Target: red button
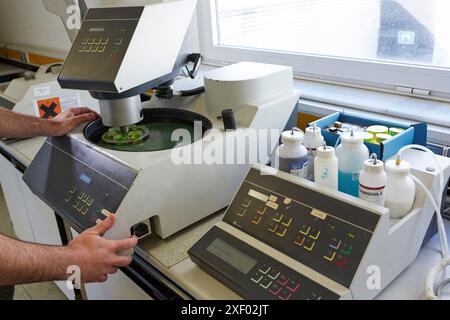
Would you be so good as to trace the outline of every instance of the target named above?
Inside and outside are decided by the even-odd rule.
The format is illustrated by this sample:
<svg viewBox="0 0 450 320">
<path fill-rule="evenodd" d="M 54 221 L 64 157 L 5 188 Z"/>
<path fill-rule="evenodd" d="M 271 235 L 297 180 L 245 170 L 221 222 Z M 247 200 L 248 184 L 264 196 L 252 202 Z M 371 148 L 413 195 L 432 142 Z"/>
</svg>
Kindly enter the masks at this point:
<svg viewBox="0 0 450 320">
<path fill-rule="evenodd" d="M 290 280 L 291 279 L 284 277 L 286 276 L 281 276 L 278 281 L 278 283 L 282 285 L 282 286 L 286 286 Z"/>
<path fill-rule="evenodd" d="M 298 291 L 300 287 L 300 284 L 296 284 L 294 281 L 290 281 L 290 283 L 287 287 L 287 289 L 288 289 L 293 292 L 293 293 Z"/>
</svg>

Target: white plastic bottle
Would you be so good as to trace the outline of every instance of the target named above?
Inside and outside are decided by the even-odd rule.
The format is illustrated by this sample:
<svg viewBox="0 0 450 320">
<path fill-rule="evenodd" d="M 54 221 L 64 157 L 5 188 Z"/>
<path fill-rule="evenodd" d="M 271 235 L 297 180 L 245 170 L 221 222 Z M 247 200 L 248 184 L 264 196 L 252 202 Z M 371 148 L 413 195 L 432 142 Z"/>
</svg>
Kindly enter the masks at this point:
<svg viewBox="0 0 450 320">
<path fill-rule="evenodd" d="M 342 135 L 342 144 L 335 150 L 339 161 L 339 191 L 343 192 L 356 197 L 359 197 L 359 175 L 364 166 L 364 162 L 369 158 L 369 149 L 364 145 L 363 136 L 352 131 Z"/>
<path fill-rule="evenodd" d="M 390 215 L 392 219 L 401 219 L 411 212 L 415 201 L 416 186 L 414 182 L 410 177 L 411 167 L 409 163 L 398 158 L 397 160 L 391 160 L 386 163 L 387 182 L 386 189 L 385 207 L 390 208 Z"/>
<path fill-rule="evenodd" d="M 289 173 L 302 178 L 306 178 L 308 173 L 308 167 L 309 161 L 307 149 L 302 145 L 304 138 L 304 134 L 299 128 L 294 128 L 293 130 L 284 132 L 282 135 L 282 144 L 275 152 L 272 162 L 279 170 Z"/>
<path fill-rule="evenodd" d="M 317 155 L 314 161 L 315 162 L 314 169 L 314 181 L 319 184 L 338 190 L 338 159 L 336 156 L 334 147 L 327 147 L 326 144 L 324 146 L 317 148 Z"/>
<path fill-rule="evenodd" d="M 315 125 L 306 129 L 304 142 L 304 146 L 307 148 L 309 157 L 308 180 L 314 181 L 315 172 L 314 167 L 315 158 L 317 154 L 317 149 L 324 145 L 324 138 L 321 133 L 321 129 Z"/>
<path fill-rule="evenodd" d="M 364 168 L 360 174 L 359 187 L 359 198 L 369 202 L 383 206 L 385 205 L 385 195 L 387 180 L 387 176 L 384 170 L 384 162 L 377 160 L 377 155 L 373 154 L 370 159 L 365 161 Z"/>
</svg>

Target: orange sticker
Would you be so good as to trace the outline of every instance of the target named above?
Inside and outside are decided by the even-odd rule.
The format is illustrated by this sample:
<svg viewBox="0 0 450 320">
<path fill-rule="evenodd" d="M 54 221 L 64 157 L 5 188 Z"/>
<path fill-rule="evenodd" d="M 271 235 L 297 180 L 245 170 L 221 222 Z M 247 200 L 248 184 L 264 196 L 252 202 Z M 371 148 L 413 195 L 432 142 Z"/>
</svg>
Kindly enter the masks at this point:
<svg viewBox="0 0 450 320">
<path fill-rule="evenodd" d="M 39 116 L 44 119 L 52 119 L 59 115 L 62 112 L 60 99 L 57 97 L 55 98 L 45 99 L 37 101 L 37 104 L 39 112 Z"/>
</svg>

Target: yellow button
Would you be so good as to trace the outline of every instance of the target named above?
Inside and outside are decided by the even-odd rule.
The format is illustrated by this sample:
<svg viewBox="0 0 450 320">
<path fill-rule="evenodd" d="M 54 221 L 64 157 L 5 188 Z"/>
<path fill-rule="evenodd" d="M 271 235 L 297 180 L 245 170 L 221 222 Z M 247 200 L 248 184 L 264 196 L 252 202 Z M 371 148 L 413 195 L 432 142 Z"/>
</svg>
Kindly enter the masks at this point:
<svg viewBox="0 0 450 320">
<path fill-rule="evenodd" d="M 312 251 L 313 250 L 315 246 L 315 242 L 313 242 L 310 247 L 303 246 L 305 247 L 303 248 L 309 251 Z"/>
<path fill-rule="evenodd" d="M 253 220 L 252 221 L 253 224 L 259 225 L 262 219 L 262 218 L 263 217 L 259 216 L 257 217 Z"/>
<path fill-rule="evenodd" d="M 320 235 L 321 231 L 318 231 L 317 235 L 315 236 L 310 235 L 310 239 L 311 238 L 315 240 L 319 240 L 318 239 Z"/>
<path fill-rule="evenodd" d="M 292 218 L 290 219 L 288 220 L 290 221 L 282 223 L 284 226 L 289 227 L 290 227 L 291 224 L 293 220 Z"/>
<path fill-rule="evenodd" d="M 327 214 L 321 211 L 314 209 L 311 213 L 311 215 L 316 217 L 322 220 L 326 220 L 327 216 Z"/>
<path fill-rule="evenodd" d="M 279 205 L 271 201 L 270 201 L 266 203 L 267 206 L 275 210 L 278 210 L 279 206 Z"/>
</svg>

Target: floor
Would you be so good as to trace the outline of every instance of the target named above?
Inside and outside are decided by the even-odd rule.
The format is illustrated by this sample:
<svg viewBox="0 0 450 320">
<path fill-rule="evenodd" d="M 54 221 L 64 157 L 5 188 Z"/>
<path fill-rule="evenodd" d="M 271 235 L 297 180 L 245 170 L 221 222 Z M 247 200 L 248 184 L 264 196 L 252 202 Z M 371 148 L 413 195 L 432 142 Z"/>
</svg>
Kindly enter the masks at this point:
<svg viewBox="0 0 450 320">
<path fill-rule="evenodd" d="M 54 283 L 40 283 L 38 284 L 34 284 L 22 285 L 16 286 L 15 291 L 15 300 L 66 300 L 66 298 Z M 14 238 L 14 233 L 8 210 L 4 200 L 3 193 L 0 187 L 0 233 Z"/>
</svg>

